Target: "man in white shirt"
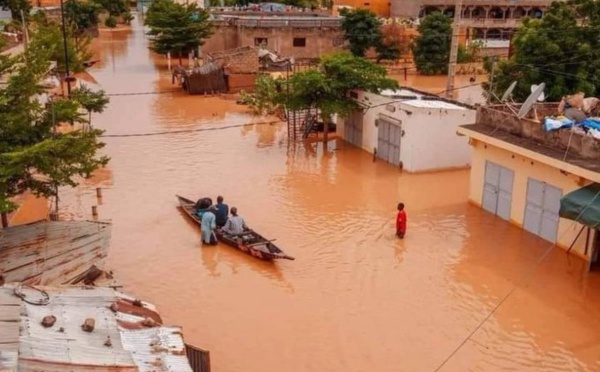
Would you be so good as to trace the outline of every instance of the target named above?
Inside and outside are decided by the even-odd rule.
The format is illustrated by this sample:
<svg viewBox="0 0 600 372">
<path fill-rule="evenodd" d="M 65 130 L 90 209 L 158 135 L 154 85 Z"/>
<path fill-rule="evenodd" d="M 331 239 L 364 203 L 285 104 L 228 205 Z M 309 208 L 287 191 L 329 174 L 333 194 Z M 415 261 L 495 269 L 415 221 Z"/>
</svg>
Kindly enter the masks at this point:
<svg viewBox="0 0 600 372">
<path fill-rule="evenodd" d="M 237 207 L 232 207 L 230 211 L 232 216 L 228 218 L 225 224 L 222 229 L 226 233 L 234 235 L 243 233 L 247 228 L 243 219 L 243 218 L 237 215 Z"/>
</svg>

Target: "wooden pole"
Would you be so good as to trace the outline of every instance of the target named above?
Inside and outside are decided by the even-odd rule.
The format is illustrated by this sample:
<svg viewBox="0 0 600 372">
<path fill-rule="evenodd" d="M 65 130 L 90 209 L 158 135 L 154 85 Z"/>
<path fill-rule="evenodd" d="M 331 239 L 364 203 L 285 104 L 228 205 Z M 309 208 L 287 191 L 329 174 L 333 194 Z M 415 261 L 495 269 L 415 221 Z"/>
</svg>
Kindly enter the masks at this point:
<svg viewBox="0 0 600 372">
<path fill-rule="evenodd" d="M 94 216 L 98 216 L 97 207 L 98 206 L 92 206 L 92 215 Z"/>
<path fill-rule="evenodd" d="M 9 225 L 8 218 L 8 214 L 6 212 L 2 212 L 4 213 L 1 213 L 1 217 L 2 225 L 3 228 L 7 228 Z"/>
<path fill-rule="evenodd" d="M 97 198 L 102 198 L 102 189 L 100 188 L 96 188 L 96 192 Z"/>
<path fill-rule="evenodd" d="M 460 30 L 460 26 L 462 15 L 462 0 L 457 0 L 455 5 L 455 9 L 453 25 L 452 31 L 451 46 L 448 73 L 446 93 L 446 98 L 453 99 L 454 93 L 455 72 L 458 54 L 458 38 Z"/>
</svg>

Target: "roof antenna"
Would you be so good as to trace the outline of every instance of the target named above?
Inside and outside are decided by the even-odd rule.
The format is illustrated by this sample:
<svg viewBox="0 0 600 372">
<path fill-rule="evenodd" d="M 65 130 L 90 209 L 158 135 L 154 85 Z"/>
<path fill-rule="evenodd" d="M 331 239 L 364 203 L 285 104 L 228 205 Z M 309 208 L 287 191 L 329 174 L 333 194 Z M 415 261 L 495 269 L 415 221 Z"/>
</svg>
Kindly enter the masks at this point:
<svg viewBox="0 0 600 372">
<path fill-rule="evenodd" d="M 525 101 L 522 105 L 517 115 L 520 119 L 526 117 L 531 110 L 533 106 L 534 108 L 534 112 L 537 119 L 537 111 L 534 106 L 536 102 L 538 101 L 542 101 L 545 99 L 544 92 L 545 87 L 545 83 L 541 83 L 539 86 L 533 85 L 531 87 L 532 92 Z"/>
</svg>

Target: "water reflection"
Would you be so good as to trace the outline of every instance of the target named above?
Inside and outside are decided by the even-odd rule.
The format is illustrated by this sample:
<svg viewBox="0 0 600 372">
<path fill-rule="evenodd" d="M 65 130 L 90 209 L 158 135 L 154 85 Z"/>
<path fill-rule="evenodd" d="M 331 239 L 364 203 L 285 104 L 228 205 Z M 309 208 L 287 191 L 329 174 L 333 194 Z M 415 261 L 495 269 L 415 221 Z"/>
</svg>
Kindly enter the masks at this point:
<svg viewBox="0 0 600 372">
<path fill-rule="evenodd" d="M 210 349 L 213 369 L 227 372 L 284 370 L 293 372 L 324 371 L 433 371 L 508 292 L 548 244 L 466 203 L 469 171 L 408 175 L 339 140 L 331 140 L 326 152 L 320 143 L 300 143 L 288 146 L 284 124 L 223 129 L 232 123 L 258 123 L 230 99 L 187 96 L 177 92 L 114 97 L 109 108 L 95 119 L 97 126 L 112 134 L 161 132 L 167 130 L 192 129 L 187 133 L 106 139 L 105 151 L 112 159 L 107 173 L 76 190 L 63 190 L 63 208 L 74 216 L 88 216 L 89 206 L 97 202 L 94 194 L 95 182 L 107 185 L 99 214 L 114 221 L 112 246 L 107 263 L 128 291 L 143 296 L 158 305 L 166 322 L 183 325 L 187 342 Z M 572 260 L 569 267 L 563 252 L 556 251 L 450 361 L 443 371 L 493 370 L 599 370 L 598 352 L 600 284 L 597 276 L 584 275 L 583 265 Z M 226 246 L 200 248 L 199 229 L 175 210 L 175 193 L 194 197 L 223 195 L 230 206 L 237 206 L 248 223 L 298 259 L 292 262 L 264 263 Z M 140 23 L 136 25 L 127 41 L 129 52 L 115 58 L 115 67 L 104 65 L 92 70 L 93 75 L 107 92 L 154 92 L 171 77 L 150 54 Z M 408 234 L 402 242 L 393 235 L 396 202 L 407 204 Z M 277 345 L 277 351 L 265 353 L 265 345 Z M 222 114 L 212 115 L 216 107 Z"/>
</svg>

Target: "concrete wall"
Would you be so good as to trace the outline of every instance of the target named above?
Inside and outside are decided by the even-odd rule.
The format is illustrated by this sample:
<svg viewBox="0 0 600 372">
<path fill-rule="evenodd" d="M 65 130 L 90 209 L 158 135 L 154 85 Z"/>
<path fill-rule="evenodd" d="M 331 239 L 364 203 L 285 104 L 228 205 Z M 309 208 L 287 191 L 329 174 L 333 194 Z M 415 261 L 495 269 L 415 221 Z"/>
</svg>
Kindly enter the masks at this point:
<svg viewBox="0 0 600 372">
<path fill-rule="evenodd" d="M 367 9 L 382 17 L 389 17 L 391 13 L 391 5 L 390 0 L 333 0 L 334 10 L 333 14 L 338 14 L 340 6 L 349 6 L 355 8 Z"/>
<path fill-rule="evenodd" d="M 372 154 L 377 147 L 378 137 L 378 128 L 375 124 L 375 120 L 388 118 L 400 122 L 405 133 L 402 139 L 400 149 L 400 160 L 403 164 L 403 169 L 409 172 L 418 172 L 454 168 L 469 167 L 471 160 L 471 153 L 467 138 L 456 136 L 457 127 L 461 125 L 475 123 L 476 110 L 459 107 L 453 109 L 447 108 L 423 108 L 400 102 L 396 99 L 366 92 L 357 92 L 358 96 L 357 100 L 370 108 L 365 113 L 363 117 L 362 148 Z M 345 130 L 345 122 L 340 118 L 337 130 L 338 134 L 343 138 Z M 389 111 L 393 106 L 394 112 Z"/>
<path fill-rule="evenodd" d="M 341 31 L 337 29 L 297 28 L 248 28 L 224 25 L 216 27 L 215 32 L 206 42 L 202 49 L 203 52 L 211 53 L 245 46 L 255 46 L 255 38 L 267 38 L 267 48 L 276 52 L 283 57 L 306 58 L 317 58 L 325 54 L 336 52 L 342 50 L 343 35 Z M 306 42 L 304 47 L 293 47 L 293 38 L 305 38 Z"/>
<path fill-rule="evenodd" d="M 470 202 L 481 207 L 482 202 L 486 160 L 505 167 L 514 171 L 514 178 L 510 222 L 522 228 L 524 219 L 527 192 L 528 176 L 547 183 L 562 190 L 563 196 L 568 193 L 584 186 L 586 181 L 571 174 L 565 175 L 557 168 L 549 166 L 537 160 L 522 156 L 473 139 L 469 198 Z M 557 244 L 563 248 L 568 248 L 580 230 L 582 225 L 573 221 L 561 218 L 559 222 Z M 572 251 L 583 257 L 583 253 L 585 249 L 585 231 L 577 241 Z"/>
<path fill-rule="evenodd" d="M 418 0 L 391 0 L 391 8 L 390 12 L 392 17 L 412 17 L 417 18 L 419 14 L 422 1 Z"/>
</svg>

